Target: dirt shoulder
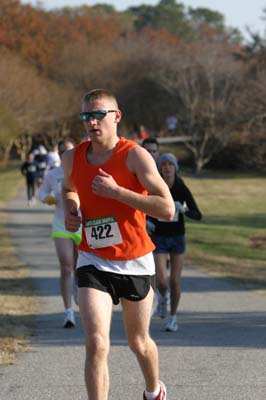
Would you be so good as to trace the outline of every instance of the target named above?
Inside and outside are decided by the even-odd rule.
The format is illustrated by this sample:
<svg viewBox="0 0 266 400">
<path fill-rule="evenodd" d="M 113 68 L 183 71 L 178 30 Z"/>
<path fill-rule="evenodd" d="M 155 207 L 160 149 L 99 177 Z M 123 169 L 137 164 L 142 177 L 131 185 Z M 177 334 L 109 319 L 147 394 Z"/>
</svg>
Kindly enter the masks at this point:
<svg viewBox="0 0 266 400">
<path fill-rule="evenodd" d="M 29 347 L 29 337 L 34 334 L 34 322 L 38 306 L 34 297 L 34 289 L 30 281 L 26 279 L 29 275 L 29 267 L 21 262 L 17 256 L 15 247 L 14 247 L 6 225 L 8 221 L 8 211 L 6 207 L 6 203 L 0 202 L 0 218 L 1 222 L 0 231 L 1 255 L 0 262 L 0 308 L 1 312 L 0 317 L 0 365 L 14 364 L 16 361 L 16 356 L 17 352 L 26 351 Z"/>
</svg>

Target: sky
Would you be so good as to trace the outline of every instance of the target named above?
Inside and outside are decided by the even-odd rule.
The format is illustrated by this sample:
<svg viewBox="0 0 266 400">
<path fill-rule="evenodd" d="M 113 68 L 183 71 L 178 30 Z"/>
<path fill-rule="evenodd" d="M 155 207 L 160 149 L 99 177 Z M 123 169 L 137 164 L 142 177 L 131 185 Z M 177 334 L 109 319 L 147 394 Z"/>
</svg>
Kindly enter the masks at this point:
<svg viewBox="0 0 266 400">
<path fill-rule="evenodd" d="M 264 22 L 261 18 L 263 14 L 263 9 L 266 8 L 266 0 L 180 0 L 187 7 L 194 7 L 192 8 L 203 7 L 208 8 L 222 13 L 225 18 L 225 24 L 228 26 L 237 27 L 246 38 L 248 35 L 246 27 L 250 28 L 252 32 L 264 34 L 266 30 L 266 21 Z M 48 9 L 64 7 L 65 6 L 79 6 L 84 4 L 89 5 L 93 5 L 101 3 L 110 4 L 114 6 L 117 11 L 122 11 L 131 6 L 137 6 L 143 4 L 155 5 L 158 4 L 159 0 L 113 0 L 111 1 L 105 0 L 43 0 L 41 2 L 43 7 Z M 36 0 L 21 0 L 22 3 L 29 3 L 35 5 L 39 2 Z"/>
</svg>

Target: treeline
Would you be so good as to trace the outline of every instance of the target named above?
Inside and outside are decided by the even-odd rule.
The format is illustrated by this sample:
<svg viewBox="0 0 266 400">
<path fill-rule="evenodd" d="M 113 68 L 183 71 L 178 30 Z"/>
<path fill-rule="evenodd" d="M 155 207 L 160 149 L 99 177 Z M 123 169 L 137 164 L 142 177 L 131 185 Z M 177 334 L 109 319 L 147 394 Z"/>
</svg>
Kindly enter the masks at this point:
<svg viewBox="0 0 266 400">
<path fill-rule="evenodd" d="M 68 7 L 46 11 L 40 7 L 24 5 L 18 0 L 0 0 L 0 151 L 2 160 L 7 160 L 14 149 L 23 158 L 33 141 L 41 141 L 48 145 L 69 134 L 80 140 L 83 129 L 78 117 L 80 110 L 80 99 L 88 89 L 105 86 L 116 93 L 124 115 L 120 128 L 120 133 L 130 137 L 138 125 L 144 125 L 150 133 L 159 136 L 166 136 L 166 118 L 170 115 L 175 115 L 178 121 L 176 135 L 189 136 L 190 140 L 185 142 L 198 172 L 207 164 L 262 170 L 266 169 L 265 119 L 266 115 L 266 51 L 263 39 L 256 34 L 250 34 L 250 44 L 245 44 L 238 29 L 225 26 L 223 14 L 204 8 L 187 8 L 180 2 L 173 0 L 162 0 L 155 6 L 142 5 L 119 12 L 107 5 Z"/>
</svg>

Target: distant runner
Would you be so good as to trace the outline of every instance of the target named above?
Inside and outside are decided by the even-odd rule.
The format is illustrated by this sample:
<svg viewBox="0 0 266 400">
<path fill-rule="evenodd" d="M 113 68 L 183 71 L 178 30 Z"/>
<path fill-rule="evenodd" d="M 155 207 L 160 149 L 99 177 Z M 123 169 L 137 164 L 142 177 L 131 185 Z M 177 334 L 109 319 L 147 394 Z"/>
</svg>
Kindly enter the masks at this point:
<svg viewBox="0 0 266 400">
<path fill-rule="evenodd" d="M 66 328 L 70 328 L 75 326 L 75 320 L 74 311 L 72 307 L 72 286 L 75 288 L 72 281 L 72 277 L 76 267 L 77 255 L 76 245 L 80 244 L 81 238 L 81 230 L 74 232 L 70 232 L 66 230 L 64 220 L 64 210 L 62 200 L 62 185 L 64 172 L 61 166 L 58 166 L 48 171 L 40 188 L 39 197 L 42 202 L 50 206 L 56 205 L 53 220 L 51 236 L 54 241 L 60 265 L 60 287 L 65 309 L 65 315 L 63 325 Z M 66 139 L 59 142 L 58 146 L 60 158 L 66 150 L 74 149 L 74 142 L 70 139 Z"/>
</svg>

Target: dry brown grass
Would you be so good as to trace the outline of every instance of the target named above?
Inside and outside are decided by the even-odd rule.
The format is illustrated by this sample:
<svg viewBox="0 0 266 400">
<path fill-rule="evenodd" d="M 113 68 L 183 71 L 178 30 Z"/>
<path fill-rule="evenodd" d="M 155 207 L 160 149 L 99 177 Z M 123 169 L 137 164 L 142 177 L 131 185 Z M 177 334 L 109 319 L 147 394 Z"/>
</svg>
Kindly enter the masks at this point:
<svg viewBox="0 0 266 400">
<path fill-rule="evenodd" d="M 2 211 L 0 214 L 1 225 L 0 230 L 1 251 L 0 268 L 0 360 L 0 365 L 14 364 L 16 359 L 16 353 L 27 350 L 29 346 L 28 337 L 34 333 L 34 321 L 38 305 L 37 305 L 33 295 L 33 289 L 28 281 L 23 279 L 29 275 L 29 271 L 26 265 L 21 262 L 16 256 L 16 253 L 7 231 L 4 226 L 7 217 Z M 4 204 L 0 202 L 1 209 L 4 209 Z"/>
<path fill-rule="evenodd" d="M 262 249 L 266 249 L 266 233 L 265 235 L 259 234 L 261 235 L 256 235 L 251 238 L 250 241 L 252 247 Z"/>
</svg>

